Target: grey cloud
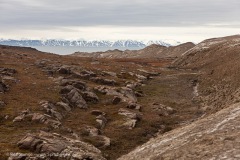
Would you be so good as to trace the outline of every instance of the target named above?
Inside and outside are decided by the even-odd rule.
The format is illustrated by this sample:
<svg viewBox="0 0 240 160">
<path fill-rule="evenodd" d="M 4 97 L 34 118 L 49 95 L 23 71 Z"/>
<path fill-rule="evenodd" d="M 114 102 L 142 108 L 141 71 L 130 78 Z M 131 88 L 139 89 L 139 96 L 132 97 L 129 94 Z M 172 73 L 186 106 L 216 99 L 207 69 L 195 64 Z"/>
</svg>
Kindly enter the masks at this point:
<svg viewBox="0 0 240 160">
<path fill-rule="evenodd" d="M 95 0 L 63 0 L 4 0 L 0 0 L 0 28 L 25 28 L 29 27 L 34 28 L 48 28 L 60 26 L 93 26 L 104 25 L 127 26 L 167 26 L 171 27 L 186 26 L 207 26 L 210 24 L 226 23 L 231 27 L 236 27 L 236 22 L 240 22 L 240 1 L 238 0 L 147 0 L 107 0 L 103 1 Z M 219 27 L 223 27 L 226 25 L 216 25 Z"/>
</svg>

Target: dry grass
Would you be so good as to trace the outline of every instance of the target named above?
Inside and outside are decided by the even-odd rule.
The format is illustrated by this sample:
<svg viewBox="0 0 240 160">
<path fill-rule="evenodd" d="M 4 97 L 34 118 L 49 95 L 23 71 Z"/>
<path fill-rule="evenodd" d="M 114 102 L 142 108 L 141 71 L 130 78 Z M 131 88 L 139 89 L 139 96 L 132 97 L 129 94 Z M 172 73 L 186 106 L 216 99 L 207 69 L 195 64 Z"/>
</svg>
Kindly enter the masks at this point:
<svg viewBox="0 0 240 160">
<path fill-rule="evenodd" d="M 188 81 L 195 77 L 191 75 L 179 76 L 170 76 L 177 73 L 176 71 L 164 71 L 159 67 L 166 67 L 173 59 L 116 59 L 114 60 L 106 59 L 78 58 L 70 56 L 61 56 L 44 54 L 36 51 L 23 49 L 19 51 L 16 49 L 1 49 L 0 53 L 5 53 L 5 56 L 0 54 L 1 62 L 0 67 L 14 68 L 19 72 L 13 76 L 21 81 L 10 86 L 10 90 L 5 94 L 0 95 L 0 97 L 8 106 L 0 111 L 0 116 L 9 115 L 9 120 L 3 120 L 0 124 L 0 136 L 2 137 L 0 141 L 0 156 L 6 153 L 19 151 L 15 143 L 27 133 L 37 131 L 47 126 L 30 122 L 16 123 L 12 122 L 13 118 L 21 111 L 28 108 L 34 111 L 41 112 L 41 108 L 39 108 L 39 101 L 44 100 L 55 102 L 60 100 L 59 90 L 58 86 L 43 72 L 33 64 L 40 59 L 50 59 L 51 63 L 69 65 L 74 67 L 77 72 L 83 69 L 91 70 L 100 75 L 102 70 L 118 73 L 123 71 L 128 72 L 133 72 L 138 73 L 137 69 L 142 69 L 151 71 L 162 72 L 161 76 L 146 83 L 145 86 L 136 89 L 143 92 L 145 96 L 138 99 L 142 107 L 143 119 L 137 123 L 136 129 L 130 130 L 119 127 L 124 118 L 118 114 L 118 109 L 127 107 L 127 103 L 121 103 L 117 105 L 112 105 L 111 102 L 113 97 L 104 95 L 97 93 L 101 102 L 97 104 L 89 104 L 89 109 L 84 110 L 76 108 L 67 115 L 62 122 L 63 126 L 69 128 L 81 136 L 81 128 L 87 125 L 97 127 L 96 117 L 90 114 L 92 110 L 100 110 L 106 113 L 108 121 L 107 126 L 100 132 L 111 139 L 111 146 L 106 148 L 100 148 L 104 154 L 109 159 L 115 159 L 120 156 L 127 153 L 147 141 L 157 133 L 160 128 L 162 133 L 178 127 L 182 123 L 196 117 L 196 110 L 191 100 L 192 96 L 192 89 Z M 161 117 L 152 110 L 151 105 L 155 101 L 169 106 L 177 110 L 176 114 L 165 117 Z M 126 75 L 115 77 L 107 76 L 103 78 L 115 79 L 121 87 L 126 81 L 133 80 L 137 77 Z M 93 144 L 98 147 L 100 145 L 97 139 L 86 137 L 82 139 Z M 84 80 L 91 89 L 98 85 L 88 80 Z M 62 129 L 58 129 L 51 132 L 58 132 L 62 134 L 69 134 Z M 54 74 L 55 78 L 60 75 Z M 27 54 L 27 56 L 20 56 L 23 54 Z M 164 124 L 165 128 L 161 128 Z M 97 61 L 99 63 L 92 63 Z"/>
</svg>

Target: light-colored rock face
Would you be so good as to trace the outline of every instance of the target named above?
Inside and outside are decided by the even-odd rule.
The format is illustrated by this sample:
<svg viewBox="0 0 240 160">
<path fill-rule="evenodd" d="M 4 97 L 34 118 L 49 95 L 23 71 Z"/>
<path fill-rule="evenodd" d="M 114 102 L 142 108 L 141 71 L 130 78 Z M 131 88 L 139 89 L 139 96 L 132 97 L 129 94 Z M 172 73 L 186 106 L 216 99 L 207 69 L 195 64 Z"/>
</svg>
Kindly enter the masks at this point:
<svg viewBox="0 0 240 160">
<path fill-rule="evenodd" d="M 29 150 L 35 152 L 32 154 L 23 154 L 21 155 L 25 157 L 24 159 L 57 159 L 73 159 L 82 160 L 86 159 L 99 160 L 104 160 L 106 159 L 101 156 L 101 151 L 91 145 L 78 140 L 65 137 L 62 136 L 58 134 L 54 134 L 41 131 L 40 133 L 36 134 L 29 134 L 22 138 L 18 143 L 19 148 Z M 18 156 L 17 152 L 16 154 L 11 155 L 9 159 L 20 159 L 23 157 Z M 49 153 L 51 154 L 46 154 Z"/>
<path fill-rule="evenodd" d="M 240 129 L 239 125 L 240 121 L 240 103 L 237 103 L 221 111 L 206 118 L 201 119 L 196 121 L 191 124 L 181 128 L 176 129 L 170 132 L 163 135 L 159 135 L 158 137 L 151 140 L 147 143 L 137 148 L 133 151 L 122 157 L 118 160 L 147 160 L 170 159 L 183 159 L 181 160 L 192 159 L 240 159 Z"/>
</svg>

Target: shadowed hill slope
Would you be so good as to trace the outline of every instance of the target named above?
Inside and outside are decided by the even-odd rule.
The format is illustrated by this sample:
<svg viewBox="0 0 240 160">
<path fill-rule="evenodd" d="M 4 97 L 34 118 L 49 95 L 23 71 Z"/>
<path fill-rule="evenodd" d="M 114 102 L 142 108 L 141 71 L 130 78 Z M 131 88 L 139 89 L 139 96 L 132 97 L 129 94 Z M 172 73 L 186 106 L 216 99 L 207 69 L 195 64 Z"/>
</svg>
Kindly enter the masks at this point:
<svg viewBox="0 0 240 160">
<path fill-rule="evenodd" d="M 185 53 L 182 57 L 176 60 L 172 65 L 178 68 L 196 70 L 201 72 L 201 77 L 200 75 L 198 85 L 199 99 L 205 108 L 214 112 L 232 103 L 240 101 L 240 64 L 240 35 L 235 35 L 237 36 L 232 36 L 219 38 L 209 39 L 204 41 L 200 43 L 190 50 Z"/>
</svg>

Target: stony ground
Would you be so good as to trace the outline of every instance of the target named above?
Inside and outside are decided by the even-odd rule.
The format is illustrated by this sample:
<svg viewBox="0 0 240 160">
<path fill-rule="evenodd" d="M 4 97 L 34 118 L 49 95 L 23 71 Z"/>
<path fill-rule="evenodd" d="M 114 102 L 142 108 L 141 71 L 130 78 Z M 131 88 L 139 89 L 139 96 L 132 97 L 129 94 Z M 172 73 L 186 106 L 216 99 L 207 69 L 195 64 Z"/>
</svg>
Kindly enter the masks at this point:
<svg viewBox="0 0 240 160">
<path fill-rule="evenodd" d="M 0 46 L 0 159 L 22 159 L 26 160 L 33 159 L 89 159 L 93 160 L 104 159 L 175 159 L 239 159 L 239 123 L 240 79 L 239 36 L 206 40 L 187 51 L 179 59 L 169 58 L 127 58 L 109 59 L 85 58 L 70 56 L 62 56 L 44 53 L 28 48 Z"/>
<path fill-rule="evenodd" d="M 48 158 L 52 159 L 62 157 L 66 158 L 89 159 L 115 159 L 129 152 L 138 146 L 146 142 L 160 133 L 168 132 L 180 126 L 185 125 L 196 119 L 204 114 L 199 106 L 199 102 L 195 98 L 198 93 L 196 80 L 200 73 L 190 70 L 178 70 L 167 68 L 173 59 L 103 59 L 83 58 L 68 56 L 61 56 L 50 54 L 45 54 L 29 48 L 10 47 L 0 46 L 0 137 L 0 159 L 6 159 L 10 156 L 13 159 L 29 159 L 33 158 L 44 159 Z"/>
</svg>

